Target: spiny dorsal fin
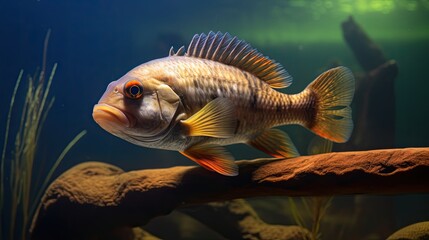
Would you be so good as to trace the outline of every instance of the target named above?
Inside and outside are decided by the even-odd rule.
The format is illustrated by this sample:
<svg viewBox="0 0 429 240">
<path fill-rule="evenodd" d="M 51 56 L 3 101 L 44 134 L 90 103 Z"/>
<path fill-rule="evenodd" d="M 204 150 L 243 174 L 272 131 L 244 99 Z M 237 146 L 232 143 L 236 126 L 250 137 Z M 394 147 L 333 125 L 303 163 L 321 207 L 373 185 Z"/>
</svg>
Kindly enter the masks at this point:
<svg viewBox="0 0 429 240">
<path fill-rule="evenodd" d="M 268 84 L 274 88 L 283 88 L 289 86 L 292 82 L 292 78 L 280 64 L 269 58 L 263 55 L 249 44 L 244 41 L 231 36 L 228 32 L 224 34 L 220 32 L 215 33 L 211 31 L 207 35 L 203 33 L 194 35 L 193 39 L 189 45 L 185 56 L 202 58 L 220 62 L 229 65 L 234 66 L 252 74 Z"/>
<path fill-rule="evenodd" d="M 185 47 L 183 46 L 179 48 L 177 52 L 174 52 L 174 48 L 172 46 L 169 51 L 169 56 L 184 56 L 185 52 Z"/>
</svg>

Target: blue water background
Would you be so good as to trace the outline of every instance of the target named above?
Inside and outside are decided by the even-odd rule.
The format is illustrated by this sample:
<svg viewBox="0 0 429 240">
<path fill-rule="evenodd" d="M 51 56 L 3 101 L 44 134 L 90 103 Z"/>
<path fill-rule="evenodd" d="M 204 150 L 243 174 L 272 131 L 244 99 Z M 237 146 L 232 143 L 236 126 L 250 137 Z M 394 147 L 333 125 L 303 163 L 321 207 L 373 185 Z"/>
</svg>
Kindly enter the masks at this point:
<svg viewBox="0 0 429 240">
<path fill-rule="evenodd" d="M 429 146 L 429 102 L 427 96 L 429 85 L 429 62 L 427 56 L 429 52 L 429 12 L 421 0 L 414 10 L 399 6 L 390 11 L 348 12 L 337 11 L 335 3 L 324 13 L 313 13 L 314 8 L 298 7 L 291 3 L 300 1 L 159 1 L 10 1 L 2 0 L 0 4 L 0 80 L 1 84 L 0 105 L 0 136 L 3 136 L 7 110 L 14 84 L 20 70 L 24 69 L 26 75 L 34 73 L 37 67 L 41 66 L 43 43 L 47 30 L 51 29 L 47 61 L 48 70 L 57 62 L 58 68 L 51 90 L 51 96 L 55 96 L 55 102 L 46 121 L 38 150 L 38 158 L 52 162 L 72 138 L 84 128 L 89 132 L 72 150 L 60 166 L 56 175 L 80 162 L 89 161 L 101 161 L 117 165 L 125 170 L 168 167 L 178 165 L 196 165 L 178 153 L 138 147 L 115 137 L 101 129 L 93 120 L 91 115 L 93 106 L 103 93 L 109 82 L 117 79 L 134 67 L 149 60 L 167 56 L 170 46 L 180 47 L 187 44 L 195 33 L 214 31 L 229 32 L 246 40 L 265 54 L 283 64 L 294 78 L 294 84 L 284 92 L 297 93 L 333 62 L 339 62 L 357 72 L 362 71 L 350 50 L 342 39 L 340 25 L 351 13 L 383 49 L 387 57 L 396 60 L 399 66 L 399 75 L 395 84 L 396 104 L 396 147 Z M 313 134 L 303 128 L 291 126 L 286 128 L 302 154 Z M 237 159 L 260 157 L 264 155 L 246 146 L 238 146 L 230 148 Z M 19 108 L 21 101 L 17 101 L 12 124 L 18 121 Z"/>
</svg>

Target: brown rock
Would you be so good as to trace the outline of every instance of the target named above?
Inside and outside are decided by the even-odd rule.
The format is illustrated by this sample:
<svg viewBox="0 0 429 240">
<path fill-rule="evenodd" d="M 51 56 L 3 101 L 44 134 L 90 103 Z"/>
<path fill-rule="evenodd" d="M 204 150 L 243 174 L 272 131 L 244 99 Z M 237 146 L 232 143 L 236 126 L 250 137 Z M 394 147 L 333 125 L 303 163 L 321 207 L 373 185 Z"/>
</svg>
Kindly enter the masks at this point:
<svg viewBox="0 0 429 240">
<path fill-rule="evenodd" d="M 429 148 L 409 148 L 405 149 L 375 150 L 371 151 L 331 153 L 280 160 L 265 159 L 248 161 L 239 161 L 240 173 L 238 177 L 226 177 L 199 167 L 176 167 L 165 169 L 155 169 L 125 172 L 112 165 L 94 162 L 80 164 L 69 170 L 55 180 L 47 190 L 35 215 L 31 231 L 32 239 L 91 239 L 85 236 L 92 236 L 121 227 L 133 227 L 143 225 L 156 216 L 167 214 L 177 208 L 202 203 L 248 197 L 275 195 L 304 196 L 368 193 L 381 194 L 418 193 L 429 192 Z"/>
<path fill-rule="evenodd" d="M 271 225 L 264 222 L 247 202 L 241 199 L 237 199 L 231 201 L 215 202 L 186 209 L 180 210 L 183 212 L 194 218 L 215 230 L 227 239 L 270 240 L 300 240 L 311 239 L 311 234 L 308 230 L 298 226 Z"/>
<path fill-rule="evenodd" d="M 397 231 L 390 236 L 389 235 L 388 240 L 425 240 L 429 239 L 429 221 L 425 222 L 422 222 L 413 224 L 405 227 Z"/>
</svg>

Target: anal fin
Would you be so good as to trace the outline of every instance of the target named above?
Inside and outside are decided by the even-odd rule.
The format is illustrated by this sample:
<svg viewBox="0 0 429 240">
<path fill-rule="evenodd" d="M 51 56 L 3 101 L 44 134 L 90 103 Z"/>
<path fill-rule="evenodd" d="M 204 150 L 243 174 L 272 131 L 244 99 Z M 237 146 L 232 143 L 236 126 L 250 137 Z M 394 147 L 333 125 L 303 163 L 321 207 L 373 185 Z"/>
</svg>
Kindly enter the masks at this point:
<svg viewBox="0 0 429 240">
<path fill-rule="evenodd" d="M 228 153 L 224 147 L 218 145 L 208 144 L 196 144 L 181 152 L 180 153 L 207 169 L 218 173 L 227 176 L 238 176 L 238 167 L 234 161 L 234 158 Z"/>
<path fill-rule="evenodd" d="M 333 146 L 333 142 L 327 139 L 317 136 L 315 136 L 311 141 L 308 147 L 308 149 L 307 151 L 309 155 L 313 155 L 327 153 L 332 152 Z"/>
<path fill-rule="evenodd" d="M 299 156 L 299 153 L 289 137 L 286 133 L 280 130 L 276 129 L 268 129 L 249 141 L 248 140 L 248 144 L 274 157 L 279 158 L 288 158 L 295 157 Z"/>
</svg>

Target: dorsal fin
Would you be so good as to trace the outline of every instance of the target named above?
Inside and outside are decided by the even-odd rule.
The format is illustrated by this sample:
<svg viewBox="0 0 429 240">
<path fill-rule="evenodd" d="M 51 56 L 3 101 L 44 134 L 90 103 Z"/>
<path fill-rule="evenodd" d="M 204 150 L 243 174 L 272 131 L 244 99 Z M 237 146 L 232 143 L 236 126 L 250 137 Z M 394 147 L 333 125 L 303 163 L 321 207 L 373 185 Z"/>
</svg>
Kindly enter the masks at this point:
<svg viewBox="0 0 429 240">
<path fill-rule="evenodd" d="M 234 66 L 252 74 L 268 84 L 273 88 L 281 88 L 288 87 L 292 82 L 292 78 L 280 64 L 271 59 L 263 55 L 249 44 L 244 41 L 231 36 L 228 32 L 224 34 L 220 32 L 215 33 L 211 31 L 207 35 L 203 33 L 194 35 L 193 39 L 189 45 L 185 56 L 202 58 L 220 62 L 229 65 Z"/>
<path fill-rule="evenodd" d="M 180 47 L 177 51 L 178 52 L 174 52 L 174 48 L 172 46 L 169 51 L 169 56 L 183 56 L 185 53 L 185 47 L 184 46 Z"/>
</svg>

